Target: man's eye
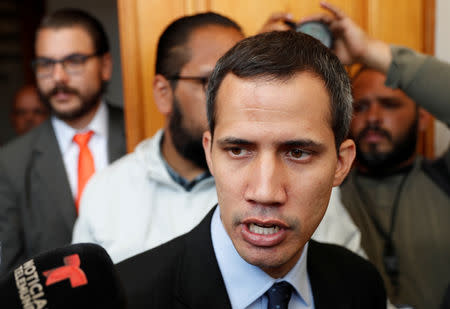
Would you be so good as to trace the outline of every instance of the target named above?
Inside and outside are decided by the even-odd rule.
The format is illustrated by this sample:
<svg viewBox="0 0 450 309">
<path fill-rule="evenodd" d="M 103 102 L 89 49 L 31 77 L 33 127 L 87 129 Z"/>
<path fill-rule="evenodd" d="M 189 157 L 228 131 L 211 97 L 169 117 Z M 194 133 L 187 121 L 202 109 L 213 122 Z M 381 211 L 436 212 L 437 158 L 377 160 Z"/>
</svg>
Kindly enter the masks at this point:
<svg viewBox="0 0 450 309">
<path fill-rule="evenodd" d="M 65 64 L 70 66 L 70 65 L 74 66 L 75 65 L 80 65 L 84 63 L 86 59 L 82 56 L 80 55 L 76 55 L 78 56 L 73 56 L 68 58 L 64 60 Z"/>
<path fill-rule="evenodd" d="M 239 157 L 243 156 L 247 153 L 246 150 L 243 149 L 238 147 L 232 147 L 227 149 L 231 156 L 235 157 Z"/>
<path fill-rule="evenodd" d="M 353 109 L 355 113 L 363 112 L 363 111 L 367 110 L 368 106 L 368 104 L 364 103 L 360 102 L 362 103 L 356 102 Z"/>
<path fill-rule="evenodd" d="M 381 105 L 386 109 L 397 109 L 401 107 L 401 102 L 400 102 L 397 100 L 389 98 L 390 99 L 387 99 L 381 100 Z"/>
<path fill-rule="evenodd" d="M 305 151 L 301 149 L 293 149 L 288 152 L 288 156 L 293 159 L 297 160 L 304 159 L 308 158 L 311 154 L 310 153 Z"/>
<path fill-rule="evenodd" d="M 36 62 L 37 67 L 41 68 L 45 68 L 50 67 L 54 64 L 54 62 L 50 60 L 45 60 L 43 59 Z"/>
</svg>

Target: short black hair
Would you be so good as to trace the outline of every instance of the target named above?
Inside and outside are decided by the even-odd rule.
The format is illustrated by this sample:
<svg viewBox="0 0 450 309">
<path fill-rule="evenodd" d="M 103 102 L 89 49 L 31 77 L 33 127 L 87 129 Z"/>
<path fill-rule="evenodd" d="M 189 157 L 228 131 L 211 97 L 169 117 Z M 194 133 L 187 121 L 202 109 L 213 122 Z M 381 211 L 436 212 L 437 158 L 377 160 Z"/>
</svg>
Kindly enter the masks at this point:
<svg viewBox="0 0 450 309">
<path fill-rule="evenodd" d="M 257 35 L 246 39 L 238 43 L 223 56 L 217 63 L 210 79 L 207 94 L 207 115 L 210 132 L 213 136 L 216 119 L 216 101 L 219 88 L 226 75 L 230 73 L 240 78 L 250 78 L 287 81 L 300 72 L 308 72 L 315 75 L 323 81 L 331 101 L 330 107 L 331 125 L 335 138 L 336 150 L 347 136 L 352 116 L 352 102 L 351 85 L 347 72 L 339 60 L 330 50 L 317 40 L 308 35 L 291 31 L 276 31 Z"/>
<path fill-rule="evenodd" d="M 189 39 L 191 34 L 197 29 L 208 26 L 214 25 L 233 28 L 242 33 L 241 27 L 235 22 L 227 17 L 212 12 L 208 12 L 187 16 L 181 17 L 170 24 L 164 31 L 158 41 L 155 73 L 160 74 L 168 78 L 178 75 L 185 64 L 190 60 L 191 56 L 190 52 L 185 46 Z"/>
<path fill-rule="evenodd" d="M 91 38 L 93 42 L 96 54 L 102 55 L 110 51 L 110 47 L 106 33 L 101 23 L 95 17 L 84 11 L 79 9 L 66 8 L 58 10 L 43 18 L 37 30 L 37 32 L 43 29 L 58 29 L 78 26 L 85 30 Z"/>
</svg>

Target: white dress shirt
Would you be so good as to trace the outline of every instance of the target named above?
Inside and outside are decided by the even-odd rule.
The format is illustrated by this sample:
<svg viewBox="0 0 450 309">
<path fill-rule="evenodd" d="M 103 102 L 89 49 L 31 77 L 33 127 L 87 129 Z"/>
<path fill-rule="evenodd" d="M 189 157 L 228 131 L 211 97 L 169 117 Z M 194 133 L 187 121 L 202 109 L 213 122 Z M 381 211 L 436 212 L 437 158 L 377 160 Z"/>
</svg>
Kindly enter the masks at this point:
<svg viewBox="0 0 450 309">
<path fill-rule="evenodd" d="M 105 103 L 102 101 L 94 117 L 87 127 L 86 127 L 81 130 L 76 130 L 61 120 L 54 116 L 51 119 L 60 151 L 62 155 L 65 168 L 68 178 L 73 197 L 76 199 L 78 187 L 78 167 L 79 147 L 73 140 L 74 134 L 86 132 L 92 130 L 94 133 L 89 141 L 88 146 L 94 158 L 95 172 L 96 172 L 104 168 L 108 165 L 108 152 L 107 148 L 108 132 L 108 110 Z"/>
<path fill-rule="evenodd" d="M 267 309 L 268 298 L 264 294 L 275 282 L 286 281 L 293 286 L 293 290 L 291 298 L 289 302 L 288 308 L 293 309 L 297 309 L 304 308 L 313 309 L 314 305 L 313 296 L 307 271 L 307 258 L 308 242 L 304 248 L 302 254 L 299 260 L 295 265 L 283 278 L 275 279 L 270 276 L 258 267 L 248 263 L 238 254 L 221 221 L 219 207 L 217 207 L 213 215 L 211 226 L 211 234 L 213 246 L 218 263 L 226 288 L 231 303 L 232 309 Z"/>
</svg>

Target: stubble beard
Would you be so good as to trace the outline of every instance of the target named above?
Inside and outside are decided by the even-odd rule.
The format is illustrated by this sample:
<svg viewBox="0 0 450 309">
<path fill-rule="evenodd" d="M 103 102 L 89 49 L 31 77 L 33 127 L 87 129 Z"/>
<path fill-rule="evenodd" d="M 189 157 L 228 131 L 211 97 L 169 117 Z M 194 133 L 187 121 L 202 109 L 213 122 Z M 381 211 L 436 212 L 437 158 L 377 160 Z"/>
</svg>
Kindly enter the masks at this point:
<svg viewBox="0 0 450 309">
<path fill-rule="evenodd" d="M 173 111 L 169 121 L 169 127 L 172 141 L 177 152 L 184 158 L 188 160 L 198 167 L 202 169 L 207 170 L 208 168 L 203 148 L 202 141 L 202 133 L 195 133 L 186 128 L 184 124 L 185 118 L 180 109 L 178 100 L 174 97 L 173 106 Z"/>
<path fill-rule="evenodd" d="M 393 140 L 392 135 L 388 132 L 377 127 L 373 128 L 366 127 L 363 131 L 361 131 L 355 139 L 357 151 L 356 160 L 360 165 L 364 167 L 372 174 L 377 174 L 389 172 L 395 170 L 415 154 L 418 135 L 418 118 L 416 118 L 406 132 L 396 140 Z M 362 151 L 360 146 L 361 140 L 365 133 L 369 129 L 381 132 L 392 144 L 392 150 L 387 152 L 382 152 L 378 150 L 378 144 L 373 144 L 369 145 L 369 149 L 366 151 Z"/>
<path fill-rule="evenodd" d="M 44 104 L 50 109 L 52 114 L 58 118 L 64 121 L 71 121 L 76 120 L 81 118 L 97 107 L 107 87 L 107 82 L 103 81 L 99 89 L 95 92 L 91 94 L 83 95 L 76 89 L 75 89 L 63 84 L 59 84 L 49 91 L 45 93 L 38 88 L 39 97 Z M 71 110 L 67 111 L 61 111 L 57 109 L 52 106 L 51 101 L 52 96 L 56 95 L 58 92 L 62 92 L 76 96 L 81 104 L 75 108 Z"/>
</svg>

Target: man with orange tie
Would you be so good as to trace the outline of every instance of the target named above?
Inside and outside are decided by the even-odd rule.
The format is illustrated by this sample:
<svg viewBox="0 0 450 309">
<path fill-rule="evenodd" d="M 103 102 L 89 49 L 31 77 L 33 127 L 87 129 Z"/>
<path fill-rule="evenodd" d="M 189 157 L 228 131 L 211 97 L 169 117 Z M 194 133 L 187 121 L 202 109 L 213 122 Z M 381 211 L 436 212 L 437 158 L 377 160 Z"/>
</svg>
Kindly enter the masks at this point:
<svg viewBox="0 0 450 309">
<path fill-rule="evenodd" d="M 125 153 L 125 142 L 123 124 L 123 114 L 121 110 L 106 103 L 103 97 L 107 83 L 112 74 L 112 63 L 107 37 L 100 23 L 92 16 L 82 11 L 65 9 L 55 12 L 44 19 L 38 29 L 35 48 L 36 58 L 33 62 L 40 98 L 51 108 L 52 116 L 38 128 L 8 144 L 0 150 L 0 274 L 40 252 L 70 243 L 73 225 L 77 216 L 79 203 L 84 187 L 91 176 Z"/>
</svg>

